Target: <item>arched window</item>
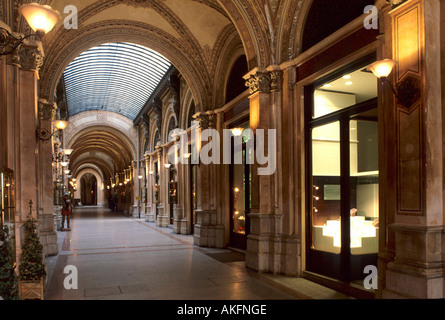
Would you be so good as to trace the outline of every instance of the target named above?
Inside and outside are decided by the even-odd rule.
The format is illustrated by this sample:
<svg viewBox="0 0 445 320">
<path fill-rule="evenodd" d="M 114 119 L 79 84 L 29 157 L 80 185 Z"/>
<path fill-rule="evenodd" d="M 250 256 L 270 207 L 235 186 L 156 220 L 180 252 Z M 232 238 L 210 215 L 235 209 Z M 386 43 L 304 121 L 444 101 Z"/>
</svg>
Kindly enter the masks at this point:
<svg viewBox="0 0 445 320">
<path fill-rule="evenodd" d="M 374 5 L 374 0 L 343 0 L 339 1 L 321 0 L 314 0 L 307 16 L 302 38 L 302 50 L 303 52 L 310 48 L 358 17 L 364 13 L 364 8 L 368 5 Z"/>
<path fill-rule="evenodd" d="M 243 77 L 248 71 L 246 56 L 242 55 L 237 59 L 232 68 L 228 81 L 226 89 L 226 99 L 225 103 L 228 103 L 246 90 L 245 81 Z"/>
</svg>

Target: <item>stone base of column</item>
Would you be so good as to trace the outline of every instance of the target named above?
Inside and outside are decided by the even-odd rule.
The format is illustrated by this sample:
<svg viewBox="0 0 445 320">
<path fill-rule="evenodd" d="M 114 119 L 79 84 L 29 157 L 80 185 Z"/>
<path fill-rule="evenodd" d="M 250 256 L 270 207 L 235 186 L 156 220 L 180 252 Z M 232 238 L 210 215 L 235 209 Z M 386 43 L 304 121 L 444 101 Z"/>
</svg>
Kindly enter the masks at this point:
<svg viewBox="0 0 445 320">
<path fill-rule="evenodd" d="M 169 225 L 169 219 L 168 215 L 165 214 L 165 208 L 163 207 L 158 207 L 158 214 L 156 218 L 156 223 L 158 227 L 168 227 Z"/>
<path fill-rule="evenodd" d="M 224 233 L 224 225 L 216 225 L 216 211 L 206 211 L 196 210 L 195 213 L 197 222 L 194 227 L 194 244 L 201 247 L 220 248 L 225 248 Z"/>
<path fill-rule="evenodd" d="M 188 220 L 186 219 L 174 219 L 173 222 L 173 232 L 176 234 L 190 235 L 190 228 L 188 225 Z"/>
<path fill-rule="evenodd" d="M 145 221 L 148 222 L 153 222 L 157 221 L 155 219 L 155 213 L 150 209 L 152 208 L 147 208 L 147 212 L 145 216 Z"/>
<path fill-rule="evenodd" d="M 43 214 L 38 216 L 39 224 L 39 235 L 41 243 L 43 247 L 43 252 L 44 256 L 53 256 L 58 254 L 58 244 L 57 233 L 55 229 L 54 220 L 55 215 L 51 214 Z"/>
<path fill-rule="evenodd" d="M 61 230 L 61 223 L 62 223 L 61 208 L 63 207 L 57 206 L 54 207 L 54 212 L 53 212 L 55 228 L 57 230 Z"/>
<path fill-rule="evenodd" d="M 258 272 L 264 272 L 289 276 L 299 276 L 301 269 L 301 257 L 300 242 L 297 236 L 289 236 L 281 234 L 282 215 L 254 214 L 250 214 L 251 222 L 251 233 L 247 238 L 246 261 L 246 267 Z"/>
<path fill-rule="evenodd" d="M 138 218 L 139 216 L 138 207 L 139 206 L 135 205 L 133 207 L 132 215 L 134 218 Z"/>
<path fill-rule="evenodd" d="M 388 263 L 385 273 L 385 288 L 382 289 L 382 298 L 387 299 L 399 298 L 430 299 L 441 299 L 445 298 L 445 271 L 443 267 L 445 264 L 443 255 L 445 244 L 444 228 L 440 226 L 431 227 L 423 226 L 391 225 L 389 228 L 395 231 L 395 256 L 394 261 Z"/>
</svg>

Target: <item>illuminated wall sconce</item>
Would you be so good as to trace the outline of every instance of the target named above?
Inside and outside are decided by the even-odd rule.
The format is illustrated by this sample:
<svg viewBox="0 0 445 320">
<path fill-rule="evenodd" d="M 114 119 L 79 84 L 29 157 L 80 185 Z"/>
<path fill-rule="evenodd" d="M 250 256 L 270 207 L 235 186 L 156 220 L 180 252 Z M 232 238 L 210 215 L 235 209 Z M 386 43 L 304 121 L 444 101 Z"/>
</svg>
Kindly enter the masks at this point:
<svg viewBox="0 0 445 320">
<path fill-rule="evenodd" d="M 388 77 L 391 73 L 396 63 L 396 61 L 389 59 L 385 59 L 383 60 L 377 61 L 370 65 L 367 69 L 373 73 L 377 78 L 381 80 L 382 84 L 387 83 L 389 84 L 392 91 L 401 105 L 408 108 L 412 106 L 420 97 L 420 80 L 411 75 L 407 75 L 396 87 L 388 80 Z"/>
<path fill-rule="evenodd" d="M 138 179 L 141 180 L 143 179 L 143 176 L 142 175 L 138 175 Z"/>
<path fill-rule="evenodd" d="M 51 31 L 60 18 L 61 16 L 59 12 L 46 5 L 41 5 L 37 3 L 29 3 L 19 7 L 20 12 L 26 20 L 29 25 L 36 33 L 21 37 L 15 37 L 11 32 L 0 26 L 0 55 L 8 55 L 13 53 L 19 46 L 23 44 L 24 40 L 32 36 L 36 36 L 41 40 L 45 34 Z"/>
<path fill-rule="evenodd" d="M 234 128 L 230 129 L 233 135 L 237 137 L 242 135 L 240 134 L 242 134 L 244 129 L 242 128 Z"/>
<path fill-rule="evenodd" d="M 149 174 L 152 175 L 154 174 L 154 171 L 149 171 Z"/>
<path fill-rule="evenodd" d="M 189 159 L 191 157 L 191 153 L 186 153 L 182 156 L 186 159 Z"/>
<path fill-rule="evenodd" d="M 37 142 L 39 140 L 46 141 L 52 138 L 52 137 L 56 132 L 64 130 L 67 126 L 68 124 L 69 123 L 65 120 L 57 119 L 59 120 L 55 120 L 54 122 L 56 129 L 51 135 L 50 131 L 45 128 L 37 128 L 36 131 L 36 138 Z"/>
<path fill-rule="evenodd" d="M 171 166 L 171 164 L 170 163 L 166 163 L 165 165 L 164 163 L 165 168 L 169 169 Z"/>
<path fill-rule="evenodd" d="M 64 173 L 68 175 L 70 172 L 70 170 L 65 170 Z"/>
<path fill-rule="evenodd" d="M 72 149 L 64 149 L 63 151 L 65 155 L 70 156 L 74 150 Z"/>
<path fill-rule="evenodd" d="M 61 166 L 63 167 L 67 167 L 69 164 L 69 162 L 68 162 L 64 161 L 66 162 L 61 162 Z"/>
</svg>

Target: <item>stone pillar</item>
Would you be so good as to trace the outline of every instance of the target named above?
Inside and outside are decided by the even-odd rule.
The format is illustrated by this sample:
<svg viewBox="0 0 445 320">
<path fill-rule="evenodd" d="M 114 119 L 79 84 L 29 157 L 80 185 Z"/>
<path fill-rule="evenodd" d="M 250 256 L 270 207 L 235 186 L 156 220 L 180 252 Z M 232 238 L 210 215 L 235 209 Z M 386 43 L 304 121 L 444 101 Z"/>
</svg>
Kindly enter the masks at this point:
<svg viewBox="0 0 445 320">
<path fill-rule="evenodd" d="M 38 150 L 36 141 L 37 109 L 37 73 L 42 63 L 43 55 L 43 51 L 40 43 L 28 41 L 18 49 L 14 64 L 21 66 L 9 83 L 18 85 L 11 89 L 14 97 L 14 137 L 12 142 L 14 146 L 14 164 L 16 200 L 16 242 L 17 262 L 20 259 L 23 236 L 22 226 L 30 214 L 30 202 L 31 204 L 31 214 L 34 219 L 37 219 L 39 203 L 37 178 L 38 163 L 37 160 Z"/>
<path fill-rule="evenodd" d="M 144 155 L 145 160 L 146 174 L 146 181 L 147 195 L 145 207 L 145 221 L 149 222 L 153 222 L 154 220 L 153 205 L 152 200 L 153 200 L 152 196 L 153 190 L 152 186 L 153 184 L 153 174 L 152 170 L 153 166 L 152 161 L 153 157 L 148 154 L 148 152 L 147 151 Z"/>
<path fill-rule="evenodd" d="M 39 149 L 38 164 L 38 169 L 39 179 L 38 184 L 39 204 L 40 238 L 46 255 L 58 255 L 57 233 L 55 229 L 55 219 L 58 213 L 54 211 L 54 205 L 53 162 L 53 146 L 52 139 L 47 140 L 39 140 L 38 145 Z M 38 116 L 40 125 L 40 129 L 47 130 L 50 135 L 53 130 L 52 122 L 55 118 L 57 107 L 55 103 L 51 103 L 43 99 L 40 99 L 38 105 Z"/>
<path fill-rule="evenodd" d="M 215 166 L 220 165 L 215 163 L 205 164 L 200 161 L 197 174 L 197 209 L 195 210 L 196 222 L 194 229 L 194 244 L 203 247 L 212 247 L 221 248 L 225 247 L 224 232 L 224 225 L 217 220 L 217 203 Z M 206 146 L 207 141 L 201 141 L 201 135 L 204 130 L 209 129 L 216 129 L 216 114 L 212 111 L 205 113 L 199 113 L 195 117 L 199 124 L 196 135 L 197 143 L 198 158 L 202 148 Z"/>
<path fill-rule="evenodd" d="M 138 178 L 139 172 L 139 160 L 133 160 L 132 162 L 132 166 L 130 171 L 131 173 L 133 197 L 132 198 L 133 201 L 132 216 L 136 218 L 139 217 L 140 201 L 140 182 Z"/>
<path fill-rule="evenodd" d="M 266 165 L 258 165 L 258 153 L 251 168 L 251 212 L 249 216 L 251 220 L 251 226 L 250 233 L 247 238 L 246 267 L 261 272 L 269 272 L 279 274 L 296 275 L 298 271 L 297 263 L 298 243 L 295 234 L 295 226 L 294 217 L 290 213 L 289 203 L 284 204 L 289 198 L 290 194 L 286 186 L 288 182 L 284 181 L 282 162 L 282 148 L 287 149 L 283 144 L 287 140 L 281 140 L 280 132 L 282 131 L 283 122 L 290 118 L 289 109 L 282 110 L 281 94 L 282 86 L 282 72 L 278 66 L 271 66 L 266 69 L 256 68 L 244 76 L 247 85 L 250 89 L 250 126 L 254 133 L 256 148 L 257 150 L 259 138 L 258 129 L 264 130 L 264 150 L 270 154 L 275 151 L 276 166 L 275 171 L 260 176 L 259 171 Z M 269 129 L 276 130 L 276 149 L 272 148 L 268 141 Z M 287 209 L 283 214 L 283 207 Z"/>
<path fill-rule="evenodd" d="M 156 219 L 157 226 L 162 227 L 168 227 L 168 217 L 166 213 L 166 209 L 165 207 L 167 204 L 166 192 L 167 170 L 164 165 L 165 161 L 165 154 L 163 146 L 157 146 L 156 148 L 158 160 L 159 180 L 158 188 L 159 196 L 159 201 L 156 205 L 158 212 Z"/>
<path fill-rule="evenodd" d="M 174 207 L 173 232 L 179 234 L 189 234 L 187 225 L 188 221 L 186 216 L 184 216 L 184 207 L 186 199 L 186 195 L 187 181 L 186 173 L 188 166 L 185 161 L 181 152 L 188 153 L 187 149 L 184 150 L 180 148 L 181 145 L 187 148 L 187 144 L 184 143 L 187 136 L 186 132 L 181 134 L 175 137 L 175 142 L 177 147 L 179 159 L 178 163 L 176 166 L 177 197 Z"/>
<path fill-rule="evenodd" d="M 445 250 L 443 192 L 443 132 L 441 72 L 441 2 L 437 0 L 428 1 L 410 0 L 391 10 L 393 47 L 392 58 L 398 62 L 391 75 L 391 81 L 396 88 L 397 95 L 393 103 L 384 106 L 394 110 L 396 134 L 395 146 L 396 150 L 394 162 L 396 183 L 395 213 L 394 222 L 387 227 L 395 235 L 394 248 L 394 260 L 388 263 L 385 278 L 385 287 L 382 291 L 382 298 L 445 298 L 444 269 Z"/>
</svg>

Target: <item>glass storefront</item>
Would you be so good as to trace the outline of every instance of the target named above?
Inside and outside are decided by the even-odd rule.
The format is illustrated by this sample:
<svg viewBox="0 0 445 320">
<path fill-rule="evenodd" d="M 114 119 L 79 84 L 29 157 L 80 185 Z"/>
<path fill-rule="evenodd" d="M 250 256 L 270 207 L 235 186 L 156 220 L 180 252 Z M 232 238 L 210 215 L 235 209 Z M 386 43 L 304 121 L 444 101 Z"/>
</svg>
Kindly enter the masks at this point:
<svg viewBox="0 0 445 320">
<path fill-rule="evenodd" d="M 0 228 L 7 228 L 11 243 L 11 247 L 15 248 L 15 197 L 14 192 L 15 188 L 14 183 L 14 174 L 10 169 L 4 168 L 0 165 L 0 210 L 1 214 L 0 219 Z M 15 250 L 12 251 L 15 252 Z"/>
<path fill-rule="evenodd" d="M 254 152 L 247 147 L 247 142 L 251 139 L 250 135 L 250 131 L 243 131 L 242 137 L 240 137 L 242 145 L 238 148 L 234 147 L 235 143 L 232 143 L 232 159 L 230 167 L 230 194 L 231 200 L 230 204 L 231 212 L 231 246 L 241 249 L 246 249 L 247 234 L 249 233 L 250 223 L 248 215 L 250 211 L 250 188 L 251 182 L 250 167 L 246 162 L 247 157 L 250 157 L 250 152 Z M 236 128 L 249 129 L 250 127 L 248 122 L 246 122 Z M 238 163 L 234 160 L 242 158 L 242 161 Z M 238 153 L 242 153 L 240 158 Z"/>
<path fill-rule="evenodd" d="M 352 281 L 364 278 L 363 270 L 366 265 L 376 265 L 378 249 L 379 226 L 378 167 L 377 79 L 370 73 L 365 70 L 366 64 L 361 63 L 352 68 L 346 68 L 306 88 L 305 94 L 309 101 L 306 105 L 307 153 L 310 176 L 308 178 L 308 215 L 310 223 L 308 230 L 308 270 L 342 280 Z"/>
</svg>

